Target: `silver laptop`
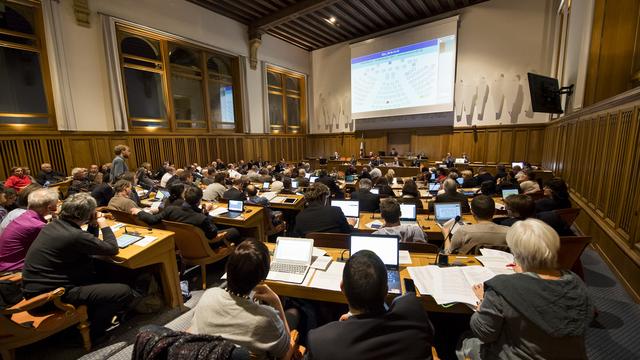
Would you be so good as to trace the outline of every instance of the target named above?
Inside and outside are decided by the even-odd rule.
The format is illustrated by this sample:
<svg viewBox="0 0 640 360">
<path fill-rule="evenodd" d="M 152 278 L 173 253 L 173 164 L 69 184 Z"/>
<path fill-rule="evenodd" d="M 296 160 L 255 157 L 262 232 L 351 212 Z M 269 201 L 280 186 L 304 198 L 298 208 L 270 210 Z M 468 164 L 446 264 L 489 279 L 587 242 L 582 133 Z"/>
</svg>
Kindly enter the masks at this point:
<svg viewBox="0 0 640 360">
<path fill-rule="evenodd" d="M 513 195 L 518 195 L 519 193 L 518 189 L 503 189 L 502 192 L 502 198 L 505 199 L 510 196 Z"/>
<path fill-rule="evenodd" d="M 404 225 L 416 225 L 417 223 L 417 211 L 416 204 L 400 204 L 401 215 L 400 218 L 400 223 Z"/>
<path fill-rule="evenodd" d="M 228 203 L 228 212 L 218 215 L 219 217 L 236 218 L 242 215 L 244 211 L 244 202 L 240 200 L 229 200 Z"/>
<path fill-rule="evenodd" d="M 458 202 L 454 203 L 434 203 L 435 213 L 435 218 L 436 222 L 441 226 L 445 223 L 451 219 L 458 217 L 456 216 L 461 216 L 461 204 Z"/>
<path fill-rule="evenodd" d="M 309 269 L 311 263 L 313 250 L 313 239 L 284 237 L 278 237 L 275 250 L 267 279 L 272 280 L 294 283 L 302 283 Z"/>
<path fill-rule="evenodd" d="M 359 201 L 355 200 L 331 200 L 331 206 L 339 207 L 342 211 L 347 219 L 353 218 L 356 222 L 353 228 L 357 228 L 359 224 Z"/>
<path fill-rule="evenodd" d="M 396 235 L 383 235 L 361 234 L 354 234 L 350 236 L 350 255 L 352 256 L 361 250 L 369 250 L 375 253 L 384 263 L 387 270 L 388 292 L 397 294 L 401 293 L 401 289 L 399 271 L 399 243 L 400 237 Z"/>
</svg>

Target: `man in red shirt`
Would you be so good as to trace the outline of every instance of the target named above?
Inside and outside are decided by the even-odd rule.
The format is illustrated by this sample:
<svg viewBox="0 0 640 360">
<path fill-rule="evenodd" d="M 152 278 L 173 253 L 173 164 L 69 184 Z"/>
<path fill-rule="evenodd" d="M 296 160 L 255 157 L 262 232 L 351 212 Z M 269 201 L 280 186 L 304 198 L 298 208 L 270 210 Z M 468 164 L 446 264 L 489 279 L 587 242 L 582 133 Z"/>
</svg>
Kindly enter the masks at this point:
<svg viewBox="0 0 640 360">
<path fill-rule="evenodd" d="M 31 179 L 25 175 L 22 167 L 13 167 L 11 170 L 12 175 L 8 178 L 4 184 L 4 188 L 12 188 L 18 191 L 22 190 L 25 187 L 31 184 Z"/>
</svg>

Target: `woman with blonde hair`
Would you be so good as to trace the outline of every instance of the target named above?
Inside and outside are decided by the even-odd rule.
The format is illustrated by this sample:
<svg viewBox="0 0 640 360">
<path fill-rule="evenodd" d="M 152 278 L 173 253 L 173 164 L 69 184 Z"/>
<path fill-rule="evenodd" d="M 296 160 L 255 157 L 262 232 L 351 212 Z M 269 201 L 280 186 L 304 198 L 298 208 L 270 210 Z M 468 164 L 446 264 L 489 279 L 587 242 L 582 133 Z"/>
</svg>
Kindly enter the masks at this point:
<svg viewBox="0 0 640 360">
<path fill-rule="evenodd" d="M 471 316 L 470 326 L 473 337 L 464 339 L 458 352 L 458 359 L 586 359 L 585 338 L 587 328 L 594 315 L 594 309 L 585 285 L 577 275 L 569 271 L 557 268 L 557 259 L 560 242 L 555 230 L 538 219 L 528 219 L 517 222 L 511 226 L 506 236 L 507 243 L 514 257 L 516 274 L 498 275 L 482 284 L 473 285 L 473 289 L 479 300 L 477 311 Z"/>
</svg>

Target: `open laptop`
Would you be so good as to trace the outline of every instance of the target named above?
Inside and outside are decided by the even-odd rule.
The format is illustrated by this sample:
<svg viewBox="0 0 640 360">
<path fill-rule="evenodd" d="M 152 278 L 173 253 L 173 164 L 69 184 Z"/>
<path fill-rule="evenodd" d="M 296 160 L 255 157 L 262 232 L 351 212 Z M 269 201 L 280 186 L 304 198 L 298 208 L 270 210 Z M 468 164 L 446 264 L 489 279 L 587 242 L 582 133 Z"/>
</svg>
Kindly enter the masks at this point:
<svg viewBox="0 0 640 360">
<path fill-rule="evenodd" d="M 154 201 L 161 201 L 165 198 L 168 198 L 170 195 L 168 191 L 164 190 L 158 190 L 153 200 Z"/>
<path fill-rule="evenodd" d="M 379 190 L 381 189 L 377 188 L 371 188 L 370 191 L 373 194 L 379 195 Z"/>
<path fill-rule="evenodd" d="M 502 192 L 502 198 L 505 199 L 510 196 L 513 195 L 518 195 L 519 193 L 518 189 L 503 189 Z"/>
<path fill-rule="evenodd" d="M 412 225 L 417 224 L 417 211 L 416 204 L 399 204 L 400 206 L 401 214 L 400 219 L 400 223 L 404 225 L 406 224 L 408 225 Z"/>
<path fill-rule="evenodd" d="M 270 270 L 267 279 L 294 283 L 302 283 L 308 271 L 311 263 L 313 250 L 313 239 L 284 237 L 278 237 L 273 259 L 270 266 Z"/>
<path fill-rule="evenodd" d="M 394 293 L 399 294 L 401 290 L 399 271 L 399 243 L 400 237 L 396 235 L 382 235 L 360 234 L 354 234 L 350 236 L 350 255 L 352 256 L 361 250 L 369 250 L 375 253 L 382 261 L 385 265 L 387 271 L 388 289 L 389 293 Z"/>
<path fill-rule="evenodd" d="M 460 185 L 462 185 L 464 183 L 464 179 L 461 177 L 457 177 L 459 178 L 456 178 L 457 183 Z"/>
<path fill-rule="evenodd" d="M 229 200 L 228 203 L 228 212 L 218 215 L 221 217 L 235 218 L 241 216 L 244 211 L 244 202 L 240 200 Z"/>
<path fill-rule="evenodd" d="M 359 224 L 359 201 L 355 200 L 331 200 L 331 206 L 340 207 L 342 211 L 347 219 L 351 218 L 355 219 L 356 222 L 353 228 L 357 228 Z"/>
<path fill-rule="evenodd" d="M 293 180 L 292 178 L 291 183 L 291 188 L 293 189 L 297 189 L 298 187 L 298 180 Z"/>
<path fill-rule="evenodd" d="M 311 175 L 311 173 L 306 173 L 305 176 L 306 179 L 310 179 Z"/>
<path fill-rule="evenodd" d="M 461 204 L 458 202 L 454 203 L 434 203 L 435 213 L 435 217 L 436 223 L 441 226 L 445 223 L 451 219 L 458 217 L 456 216 L 461 216 Z"/>
<path fill-rule="evenodd" d="M 270 186 L 270 182 L 263 182 L 262 189 L 262 191 L 266 191 L 269 190 Z"/>
<path fill-rule="evenodd" d="M 430 183 L 429 186 L 429 192 L 435 195 L 436 194 L 437 194 L 441 187 L 439 183 Z"/>
<path fill-rule="evenodd" d="M 309 179 L 309 181 L 310 183 L 314 183 L 319 177 L 315 176 L 311 176 Z"/>
<path fill-rule="evenodd" d="M 354 175 L 346 175 L 345 178 L 345 182 L 351 183 L 349 182 L 354 182 L 355 178 Z"/>
<path fill-rule="evenodd" d="M 524 162 L 512 162 L 511 165 L 512 168 L 516 166 L 518 166 L 522 169 L 524 169 Z"/>
</svg>

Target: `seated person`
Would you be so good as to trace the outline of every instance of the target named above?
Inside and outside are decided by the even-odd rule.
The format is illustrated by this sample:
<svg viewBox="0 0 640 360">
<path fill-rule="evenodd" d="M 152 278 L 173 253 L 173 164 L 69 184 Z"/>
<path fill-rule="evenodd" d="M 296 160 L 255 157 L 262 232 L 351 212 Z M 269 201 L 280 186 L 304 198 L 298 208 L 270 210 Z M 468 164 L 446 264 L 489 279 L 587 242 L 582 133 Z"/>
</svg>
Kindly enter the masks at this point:
<svg viewBox="0 0 640 360">
<path fill-rule="evenodd" d="M 283 183 L 283 187 L 279 194 L 294 194 L 296 193 L 294 189 L 292 187 L 292 182 L 291 178 L 287 177 L 284 177 L 282 181 Z"/>
<path fill-rule="evenodd" d="M 532 198 L 527 195 L 520 194 L 518 195 L 511 195 L 504 200 L 508 216 L 508 217 L 493 219 L 496 224 L 507 226 L 512 226 L 515 222 L 529 218 L 534 217 L 535 213 L 535 204 Z"/>
<path fill-rule="evenodd" d="M 254 240 L 246 240 L 239 245 L 229 257 L 226 265 L 227 281 L 226 288 L 217 287 L 206 290 L 195 308 L 190 333 L 216 335 L 248 349 L 261 360 L 269 355 L 280 359 L 290 359 L 293 351 L 290 341 L 290 332 L 287 318 L 279 297 L 266 284 L 262 284 L 269 272 L 270 266 L 269 250 L 264 243 Z"/>
<path fill-rule="evenodd" d="M 88 178 L 88 172 L 86 168 L 74 168 L 71 173 L 73 178 L 73 180 L 68 190 L 68 194 L 70 195 L 82 192 L 89 192 L 91 187 L 91 183 Z"/>
<path fill-rule="evenodd" d="M 493 180 L 488 180 L 486 181 L 485 181 L 480 184 L 480 188 L 477 193 L 489 196 L 495 196 L 497 195 L 497 191 L 496 184 Z"/>
<path fill-rule="evenodd" d="M 0 203 L 0 206 L 4 207 L 8 210 L 13 207 L 2 219 L 0 226 L 0 235 L 8 225 L 18 217 L 28 210 L 28 197 L 30 193 L 41 188 L 40 184 L 34 183 L 29 185 L 17 194 L 15 192 L 12 188 L 4 188 L 4 195 L 5 199 L 3 203 Z"/>
<path fill-rule="evenodd" d="M 266 207 L 268 207 L 270 204 L 268 199 L 264 197 L 258 195 L 258 190 L 256 186 L 252 184 L 249 184 L 246 188 L 247 198 L 247 202 L 250 203 L 260 205 Z"/>
<path fill-rule="evenodd" d="M 308 187 L 309 185 L 309 181 L 306 177 L 306 171 L 303 169 L 299 169 L 298 172 L 298 176 L 296 179 L 298 182 L 298 186 L 301 187 Z"/>
<path fill-rule="evenodd" d="M 495 202 L 490 196 L 484 195 L 479 195 L 474 197 L 471 203 L 471 211 L 477 223 L 463 226 L 458 225 L 454 234 L 450 238 L 447 230 L 445 230 L 445 250 L 449 253 L 453 253 L 466 254 L 472 252 L 477 246 L 486 245 L 492 245 L 505 246 L 506 242 L 505 238 L 509 227 L 495 224 L 492 220 L 495 210 Z"/>
<path fill-rule="evenodd" d="M 353 226 L 356 222 L 355 219 L 349 219 L 349 223 L 340 208 L 330 206 L 330 192 L 328 187 L 322 183 L 314 182 L 308 189 L 304 195 L 306 202 L 306 207 L 296 216 L 295 225 L 293 231 L 294 236 L 304 237 L 307 233 L 314 232 L 349 233 L 353 230 Z"/>
<path fill-rule="evenodd" d="M 477 184 L 481 184 L 485 181 L 495 181 L 494 177 L 483 167 L 482 167 L 478 169 L 478 173 L 475 177 L 476 182 Z"/>
<path fill-rule="evenodd" d="M 328 187 L 333 197 L 340 199 L 344 198 L 344 194 L 337 184 L 334 178 L 328 174 L 326 170 L 320 170 L 319 177 L 316 181 L 322 183 Z"/>
<path fill-rule="evenodd" d="M 379 195 L 382 197 L 394 197 L 395 195 L 392 188 L 391 187 L 387 178 L 382 176 L 378 177 L 377 177 L 374 183 L 374 187 L 378 188 L 379 190 Z"/>
<path fill-rule="evenodd" d="M 5 218 L 8 213 L 8 211 L 6 207 L 8 207 L 8 203 L 5 190 L 3 186 L 0 185 L 0 221 L 1 221 Z"/>
<path fill-rule="evenodd" d="M 207 201 L 216 201 L 223 198 L 224 194 L 227 190 L 225 185 L 226 173 L 224 172 L 217 172 L 214 177 L 214 182 L 208 185 L 203 192 L 203 199 Z"/>
<path fill-rule="evenodd" d="M 3 185 L 5 189 L 9 189 L 9 188 L 13 189 L 18 192 L 27 186 L 32 182 L 30 177 L 26 175 L 23 167 L 12 167 L 10 173 L 12 174 L 8 178 Z"/>
<path fill-rule="evenodd" d="M 96 201 L 87 193 L 78 193 L 67 198 L 62 205 L 59 217 L 43 228 L 27 252 L 22 273 L 24 295 L 27 299 L 63 286 L 65 290 L 62 301 L 75 305 L 87 305 L 92 336 L 100 335 L 111 323 L 113 316 L 127 307 L 134 296 L 130 287 L 124 284 L 114 283 L 101 283 L 101 279 L 95 275 L 93 263 L 95 255 L 112 256 L 118 254 L 119 250 L 115 236 L 106 220 L 96 210 Z M 87 232 L 80 228 L 88 223 Z M 99 229 L 102 233 L 102 239 L 98 238 Z"/>
<path fill-rule="evenodd" d="M 91 196 L 95 199 L 98 207 L 108 206 L 109 202 L 114 195 L 114 190 L 109 183 L 103 181 L 104 175 L 101 173 L 96 173 L 94 177 L 92 184 Z"/>
<path fill-rule="evenodd" d="M 139 168 L 135 174 L 135 176 L 138 180 L 137 182 L 143 189 L 147 190 L 151 190 L 155 188 L 156 184 L 152 177 L 152 167 L 150 163 L 144 162 L 140 168 Z"/>
<path fill-rule="evenodd" d="M 520 186 L 521 193 L 526 194 L 536 193 L 536 192 L 540 191 L 540 187 L 538 183 L 535 181 L 529 180 L 525 180 L 519 184 Z"/>
<path fill-rule="evenodd" d="M 351 194 L 351 200 L 358 200 L 359 206 L 360 211 L 365 212 L 375 212 L 379 211 L 380 207 L 380 198 L 378 194 L 374 194 L 370 191 L 372 186 L 371 180 L 366 178 L 359 181 L 359 189 Z"/>
<path fill-rule="evenodd" d="M 196 186 L 186 186 L 183 196 L 185 200 L 181 203 L 168 206 L 156 214 L 151 214 L 138 208 L 134 208 L 131 212 L 141 220 L 150 225 L 159 223 L 164 220 L 190 224 L 203 230 L 205 237 L 210 240 L 215 238 L 218 234 L 218 228 L 213 224 L 213 219 L 208 213 L 211 209 L 211 205 L 201 208 L 200 204 L 203 196 L 202 190 Z M 224 238 L 228 241 L 235 243 L 239 242 L 240 234 L 238 230 L 234 228 L 227 228 L 223 230 L 226 233 Z M 215 247 L 224 245 L 221 241 L 212 245 Z"/>
<path fill-rule="evenodd" d="M 278 173 L 274 176 L 275 180 L 275 181 L 272 182 L 268 191 L 279 192 L 283 189 L 284 185 L 282 181 L 283 177 L 283 175 Z"/>
<path fill-rule="evenodd" d="M 128 213 L 132 213 L 132 209 L 140 209 L 136 203 L 130 198 L 130 194 L 132 191 L 132 185 L 129 181 L 125 180 L 118 180 L 114 186 L 115 195 L 111 199 L 108 204 L 108 209 L 120 211 Z M 153 209 L 149 208 L 149 212 L 157 212 L 159 209 Z"/>
<path fill-rule="evenodd" d="M 560 247 L 559 237 L 551 228 L 538 220 L 528 219 L 514 224 L 507 233 L 506 241 L 514 257 L 516 274 L 506 275 L 498 275 L 485 283 L 474 285 L 473 289 L 480 300 L 477 310 L 471 317 L 470 326 L 473 336 L 464 340 L 458 354 L 459 358 L 484 359 L 586 359 L 585 338 L 587 329 L 594 316 L 594 308 L 586 287 L 580 278 L 572 272 L 564 270 L 557 270 L 557 254 Z"/>
<path fill-rule="evenodd" d="M 412 204 L 416 205 L 416 209 L 417 213 L 424 213 L 424 208 L 423 204 L 421 200 L 421 196 L 417 186 L 416 182 L 410 179 L 404 182 L 402 190 L 402 196 L 397 200 L 403 204 Z"/>
<path fill-rule="evenodd" d="M 394 198 L 387 198 L 380 201 L 380 209 L 381 215 L 384 220 L 384 226 L 373 233 L 374 234 L 391 235 L 400 235 L 400 242 L 426 242 L 426 236 L 418 224 L 401 224 L 400 222 L 401 210 L 398 201 Z"/>
<path fill-rule="evenodd" d="M 469 213 L 470 209 L 468 200 L 467 196 L 462 193 L 458 192 L 458 185 L 456 181 L 452 179 L 446 179 L 443 183 L 444 193 L 436 195 L 435 203 L 444 203 L 459 202 L 461 205 L 461 209 L 462 213 Z M 433 202 L 429 202 L 429 210 L 432 214 L 434 210 Z"/>
<path fill-rule="evenodd" d="M 476 178 L 473 177 L 473 174 L 471 170 L 464 170 L 460 173 L 463 179 L 463 183 L 461 185 L 462 188 L 473 188 L 477 186 Z"/>
<path fill-rule="evenodd" d="M 387 271 L 381 259 L 374 253 L 368 250 L 361 250 L 349 258 L 345 264 L 342 276 L 341 289 L 347 300 L 350 312 L 341 316 L 339 321 L 335 321 L 310 331 L 307 344 L 307 358 L 324 360 L 379 359 L 432 359 L 433 328 L 420 300 L 412 293 L 396 297 L 387 310 L 385 303 L 388 290 L 387 283 Z"/>
<path fill-rule="evenodd" d="M 232 185 L 229 189 L 225 191 L 223 195 L 223 199 L 230 200 L 235 200 L 244 201 L 246 200 L 246 196 L 243 190 L 244 183 L 241 178 L 234 178 L 232 184 Z"/>
<path fill-rule="evenodd" d="M 164 187 L 163 188 L 167 187 L 167 185 L 168 181 L 172 179 L 175 175 L 176 171 L 175 167 L 169 165 L 166 169 L 160 180 L 160 187 Z"/>
<path fill-rule="evenodd" d="M 551 210 L 570 208 L 572 207 L 569 197 L 569 194 L 567 186 L 563 179 L 559 177 L 554 177 L 545 183 L 544 190 L 544 198 L 536 201 L 536 212 L 553 211 Z"/>
<path fill-rule="evenodd" d="M 55 213 L 57 207 L 58 193 L 51 189 L 39 189 L 30 193 L 28 197 L 28 210 L 11 222 L 0 236 L 0 272 L 9 271 L 14 271 L 22 269 L 27 251 L 42 229 L 46 224 L 45 216 Z"/>
<path fill-rule="evenodd" d="M 67 177 L 63 174 L 53 170 L 50 163 L 43 163 L 41 166 L 41 170 L 36 177 L 36 181 L 41 185 L 49 184 L 53 184 L 64 180 Z"/>
</svg>

